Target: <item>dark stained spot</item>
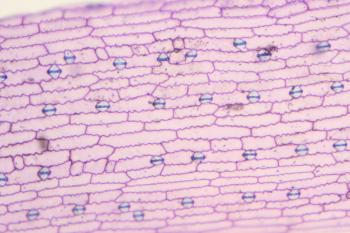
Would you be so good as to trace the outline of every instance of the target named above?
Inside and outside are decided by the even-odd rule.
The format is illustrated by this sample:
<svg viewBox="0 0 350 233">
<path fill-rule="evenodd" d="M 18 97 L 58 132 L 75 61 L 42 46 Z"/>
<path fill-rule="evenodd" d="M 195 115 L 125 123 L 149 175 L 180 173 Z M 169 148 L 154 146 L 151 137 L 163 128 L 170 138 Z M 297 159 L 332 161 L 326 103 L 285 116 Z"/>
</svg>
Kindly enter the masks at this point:
<svg viewBox="0 0 350 233">
<path fill-rule="evenodd" d="M 243 103 L 234 103 L 230 104 L 227 104 L 223 107 L 228 110 L 239 111 L 243 109 L 244 107 Z"/>
<path fill-rule="evenodd" d="M 44 151 L 46 151 L 48 149 L 48 145 L 49 141 L 47 138 L 43 137 L 37 139 L 38 143 L 38 146 Z"/>
<path fill-rule="evenodd" d="M 258 52 L 262 50 L 265 50 L 270 56 L 272 53 L 273 52 L 278 51 L 278 47 L 274 45 L 269 45 L 263 48 L 258 48 L 257 50 Z"/>
<path fill-rule="evenodd" d="M 273 45 L 269 45 L 269 46 L 265 48 L 266 50 L 271 52 L 278 51 L 278 50 L 277 46 Z"/>
</svg>

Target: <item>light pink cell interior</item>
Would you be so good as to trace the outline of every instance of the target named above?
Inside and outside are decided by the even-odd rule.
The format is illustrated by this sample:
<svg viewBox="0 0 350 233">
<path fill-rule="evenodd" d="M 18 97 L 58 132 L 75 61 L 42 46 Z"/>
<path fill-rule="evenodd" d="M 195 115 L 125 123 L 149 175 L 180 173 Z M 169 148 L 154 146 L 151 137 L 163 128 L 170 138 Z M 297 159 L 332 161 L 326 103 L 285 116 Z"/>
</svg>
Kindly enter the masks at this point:
<svg viewBox="0 0 350 233">
<path fill-rule="evenodd" d="M 274 0 L 188 0 L 120 1 L 110 4 L 76 6 L 0 20 L 0 232 L 13 233 L 287 233 L 350 233 L 350 228 L 350 127 L 349 107 L 350 101 L 350 0 L 322 0 L 298 1 Z"/>
</svg>

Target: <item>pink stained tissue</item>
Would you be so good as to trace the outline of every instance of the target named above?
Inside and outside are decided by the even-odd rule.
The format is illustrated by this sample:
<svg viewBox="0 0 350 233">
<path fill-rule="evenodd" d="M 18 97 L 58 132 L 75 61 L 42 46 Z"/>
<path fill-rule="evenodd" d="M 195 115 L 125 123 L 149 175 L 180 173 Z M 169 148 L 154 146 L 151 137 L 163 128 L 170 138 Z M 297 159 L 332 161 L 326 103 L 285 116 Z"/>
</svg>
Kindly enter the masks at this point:
<svg viewBox="0 0 350 233">
<path fill-rule="evenodd" d="M 0 233 L 272 233 L 350 233 L 350 118 L 348 114 L 350 107 L 350 0 L 327 0 L 293 1 L 287 0 L 191 0 L 123 1 L 119 0 L 112 3 L 65 7 L 34 14 L 0 19 Z"/>
</svg>

